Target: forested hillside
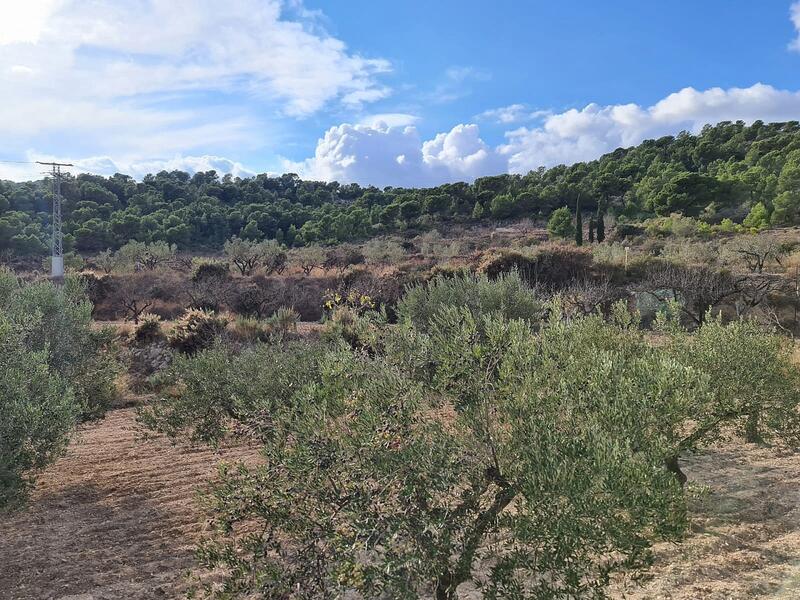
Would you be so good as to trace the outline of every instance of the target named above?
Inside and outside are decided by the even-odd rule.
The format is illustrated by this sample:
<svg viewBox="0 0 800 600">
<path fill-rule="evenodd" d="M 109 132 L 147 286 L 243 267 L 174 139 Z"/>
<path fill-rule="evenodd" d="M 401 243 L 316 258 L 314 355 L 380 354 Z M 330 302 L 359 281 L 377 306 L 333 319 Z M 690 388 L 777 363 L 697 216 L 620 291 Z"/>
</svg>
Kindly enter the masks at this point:
<svg viewBox="0 0 800 600">
<path fill-rule="evenodd" d="M 681 134 L 648 141 L 630 149 L 619 149 L 595 161 L 532 171 L 525 175 L 502 175 L 479 178 L 473 184 L 457 183 L 424 189 L 379 188 L 300 180 L 294 173 L 271 178 L 267 174 L 245 179 L 218 176 L 214 171 L 193 174 L 177 171 L 148 175 L 140 183 L 122 174 L 106 177 L 83 174 L 63 182 L 65 247 L 81 253 L 120 247 L 129 240 L 166 241 L 186 250 L 217 250 L 233 235 L 250 240 L 275 239 L 289 246 L 359 240 L 412 227 L 425 229 L 439 223 L 521 218 L 544 219 L 557 207 L 614 213 L 621 223 L 678 212 L 714 224 L 726 219 L 754 228 L 800 222 L 800 124 L 796 122 L 767 124 L 757 121 L 751 124 L 725 122 L 704 128 L 700 135 Z M 0 250 L 18 256 L 46 254 L 51 196 L 49 180 L 22 183 L 0 181 Z"/>
</svg>

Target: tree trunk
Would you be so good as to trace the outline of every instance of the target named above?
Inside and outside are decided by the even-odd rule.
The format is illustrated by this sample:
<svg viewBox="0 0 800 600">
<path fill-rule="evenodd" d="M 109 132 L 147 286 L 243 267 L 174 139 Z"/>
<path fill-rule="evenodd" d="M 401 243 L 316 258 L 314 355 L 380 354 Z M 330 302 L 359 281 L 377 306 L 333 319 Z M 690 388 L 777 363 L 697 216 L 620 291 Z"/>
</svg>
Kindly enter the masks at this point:
<svg viewBox="0 0 800 600">
<path fill-rule="evenodd" d="M 456 586 L 454 583 L 453 578 L 451 573 L 447 573 L 439 576 L 436 583 L 435 594 L 435 600 L 455 600 L 456 596 Z"/>
<path fill-rule="evenodd" d="M 755 410 L 749 414 L 748 414 L 745 426 L 745 431 L 746 441 L 749 443 L 759 444 L 763 442 L 763 439 L 760 433 L 759 426 L 759 413 Z"/>
<path fill-rule="evenodd" d="M 685 474 L 681 469 L 679 463 L 679 457 L 677 455 L 667 458 L 665 464 L 667 470 L 674 474 L 683 488 L 687 480 L 687 476 Z"/>
</svg>

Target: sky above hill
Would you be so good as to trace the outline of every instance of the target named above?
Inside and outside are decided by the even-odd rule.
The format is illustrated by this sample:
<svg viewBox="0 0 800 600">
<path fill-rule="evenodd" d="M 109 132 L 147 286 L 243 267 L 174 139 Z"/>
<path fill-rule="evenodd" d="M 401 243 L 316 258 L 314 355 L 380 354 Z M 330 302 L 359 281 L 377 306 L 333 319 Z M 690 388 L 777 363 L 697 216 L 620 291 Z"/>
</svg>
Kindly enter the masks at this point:
<svg viewBox="0 0 800 600">
<path fill-rule="evenodd" d="M 562 0 L 453 0 L 390 2 L 365 0 L 0 0 L 0 161 L 58 160 L 76 163 L 76 172 L 146 174 L 164 169 L 207 170 L 237 174 L 296 172 L 305 178 L 378 185 L 426 186 L 504 172 L 524 173 L 538 167 L 592 159 L 615 148 L 725 120 L 800 121 L 800 4 L 782 0 L 673 0 L 669 2 Z M 0 179 L 38 179 L 39 167 L 21 162 L 0 162 Z"/>
</svg>

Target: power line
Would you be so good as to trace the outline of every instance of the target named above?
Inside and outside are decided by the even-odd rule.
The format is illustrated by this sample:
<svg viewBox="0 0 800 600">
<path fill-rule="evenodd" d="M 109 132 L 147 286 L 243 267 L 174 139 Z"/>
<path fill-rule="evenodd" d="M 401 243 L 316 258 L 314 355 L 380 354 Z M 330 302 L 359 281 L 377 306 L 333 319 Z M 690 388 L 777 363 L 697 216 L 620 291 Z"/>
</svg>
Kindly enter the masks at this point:
<svg viewBox="0 0 800 600">
<path fill-rule="evenodd" d="M 37 161 L 25 161 L 5 160 L 0 160 L 0 163 L 22 164 L 37 164 Z"/>
</svg>

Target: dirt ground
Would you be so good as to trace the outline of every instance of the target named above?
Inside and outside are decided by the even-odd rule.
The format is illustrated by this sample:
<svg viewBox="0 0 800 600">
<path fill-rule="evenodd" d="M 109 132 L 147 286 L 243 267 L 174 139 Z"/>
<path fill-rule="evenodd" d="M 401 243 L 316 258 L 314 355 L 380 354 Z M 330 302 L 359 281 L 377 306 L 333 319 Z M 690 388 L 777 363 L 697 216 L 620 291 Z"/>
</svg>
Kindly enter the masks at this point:
<svg viewBox="0 0 800 600">
<path fill-rule="evenodd" d="M 83 428 L 64 456 L 41 476 L 29 505 L 24 511 L 7 518 L 0 518 L 0 597 L 4 600 L 118 600 L 148 600 L 180 597 L 187 584 L 186 573 L 194 564 L 193 545 L 206 526 L 196 501 L 198 487 L 214 475 L 219 460 L 235 460 L 255 453 L 246 449 L 216 451 L 175 447 L 163 438 L 144 440 L 135 429 L 135 408 L 122 408 L 109 412 L 104 420 Z"/>
<path fill-rule="evenodd" d="M 144 440 L 136 434 L 134 408 L 122 408 L 110 412 L 105 420 L 85 427 L 64 457 L 42 475 L 27 510 L 0 521 L 0 600 L 144 600 L 181 597 L 188 584 L 186 573 L 195 566 L 191 548 L 207 527 L 197 503 L 197 491 L 214 473 L 217 462 L 254 456 L 250 449 L 201 450 L 177 447 L 160 438 Z M 771 449 L 729 444 L 683 461 L 693 487 L 693 532 L 683 544 L 659 546 L 653 579 L 642 588 L 614 589 L 613 598 L 688 600 L 800 599 L 800 456 Z M 480 597 L 464 588 L 462 600 Z"/>
<path fill-rule="evenodd" d="M 762 598 L 787 600 L 800 598 L 800 454 L 742 444 L 729 443 L 682 461 L 692 486 L 692 534 L 680 545 L 659 545 L 653 579 L 642 588 L 616 592 L 615 597 L 642 600 L 740 600 Z"/>
</svg>

